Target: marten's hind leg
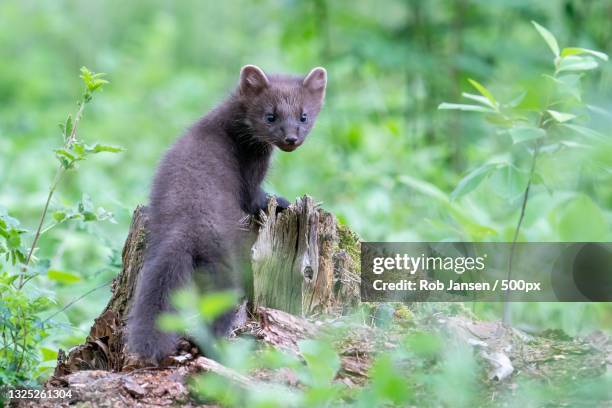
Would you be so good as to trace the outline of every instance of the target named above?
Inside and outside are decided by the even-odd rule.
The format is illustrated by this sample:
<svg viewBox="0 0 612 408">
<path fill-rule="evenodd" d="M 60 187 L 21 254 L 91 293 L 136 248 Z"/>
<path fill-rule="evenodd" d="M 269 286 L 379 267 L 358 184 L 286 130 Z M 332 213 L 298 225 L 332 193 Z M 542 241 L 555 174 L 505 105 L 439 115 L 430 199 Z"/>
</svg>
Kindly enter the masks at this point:
<svg viewBox="0 0 612 408">
<path fill-rule="evenodd" d="M 244 265 L 237 261 L 239 257 L 235 256 L 236 249 L 220 251 L 217 245 L 214 252 L 209 250 L 207 259 L 196 263 L 194 279 L 201 293 L 205 295 L 209 293 L 227 290 L 234 290 L 245 297 L 247 296 L 245 285 L 249 282 L 248 275 L 250 271 L 249 265 Z M 220 337 L 229 335 L 233 330 L 246 322 L 247 315 L 246 302 L 241 301 L 231 309 L 216 318 L 211 325 L 211 330 L 215 336 Z"/>
<path fill-rule="evenodd" d="M 176 334 L 163 332 L 156 327 L 156 320 L 160 314 L 171 310 L 170 299 L 171 292 L 185 285 L 190 281 L 193 270 L 193 257 L 184 250 L 169 247 L 157 251 L 152 257 L 146 261 L 138 279 L 134 302 L 128 320 L 127 340 L 128 350 L 154 362 L 158 362 L 172 353 L 176 350 L 178 337 Z"/>
</svg>

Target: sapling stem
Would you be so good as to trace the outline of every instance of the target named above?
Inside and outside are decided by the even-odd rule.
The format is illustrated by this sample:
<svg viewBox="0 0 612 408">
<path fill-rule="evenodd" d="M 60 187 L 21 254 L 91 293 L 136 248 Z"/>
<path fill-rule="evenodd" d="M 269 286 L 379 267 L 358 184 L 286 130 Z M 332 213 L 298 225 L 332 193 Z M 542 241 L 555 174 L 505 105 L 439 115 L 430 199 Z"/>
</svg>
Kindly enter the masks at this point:
<svg viewBox="0 0 612 408">
<path fill-rule="evenodd" d="M 526 187 L 523 194 L 520 215 L 515 229 L 508 262 L 508 267 L 507 280 L 510 280 L 512 275 L 512 267 L 515 250 L 521 226 L 524 220 L 527 205 L 530 191 L 536 166 L 537 158 L 540 146 L 540 142 L 536 141 L 531 163 L 531 166 Z M 511 314 L 509 298 L 510 292 L 506 291 L 504 296 L 503 313 L 503 325 L 511 325 Z"/>
<path fill-rule="evenodd" d="M 42 233 L 47 231 L 42 229 L 49 207 L 52 198 L 66 170 L 65 167 L 60 164 L 58 168 L 52 184 L 49 191 L 38 225 L 34 238 L 25 261 L 22 266 L 21 273 L 19 277 L 18 290 L 22 289 L 24 284 L 28 281 L 24 281 L 24 275 L 31 260 L 35 249 Z M 70 134 L 67 138 L 63 147 L 68 149 L 73 145 L 76 140 L 77 132 L 77 128 L 83 113 L 86 102 L 87 101 L 83 100 L 79 102 L 79 108 L 75 117 L 73 127 Z"/>
</svg>

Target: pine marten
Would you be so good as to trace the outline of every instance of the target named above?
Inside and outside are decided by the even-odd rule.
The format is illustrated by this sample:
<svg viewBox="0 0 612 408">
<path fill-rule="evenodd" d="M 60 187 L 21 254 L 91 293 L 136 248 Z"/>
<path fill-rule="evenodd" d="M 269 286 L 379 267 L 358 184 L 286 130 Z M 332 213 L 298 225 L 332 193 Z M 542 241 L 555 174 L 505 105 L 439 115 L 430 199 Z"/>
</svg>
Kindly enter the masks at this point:
<svg viewBox="0 0 612 408">
<path fill-rule="evenodd" d="M 323 103 L 327 80 L 326 69 L 313 68 L 307 76 L 267 75 L 258 66 L 248 65 L 241 68 L 239 85 L 227 99 L 195 123 L 167 152 L 158 166 L 150 197 L 147 243 L 143 268 L 138 279 L 135 298 L 128 320 L 127 343 L 129 351 L 156 363 L 175 351 L 178 335 L 162 332 L 156 328 L 156 319 L 160 313 L 171 310 L 169 296 L 171 292 L 193 281 L 207 290 L 241 288 L 242 278 L 240 259 L 248 259 L 248 233 L 241 226 L 241 219 L 266 209 L 268 196 L 261 188 L 275 146 L 286 152 L 294 151 L 303 143 L 313 126 Z M 231 327 L 232 319 L 225 316 L 212 325 L 216 335 L 225 335 Z M 287 199 L 278 196 L 277 203 L 281 210 L 289 206 Z"/>
</svg>

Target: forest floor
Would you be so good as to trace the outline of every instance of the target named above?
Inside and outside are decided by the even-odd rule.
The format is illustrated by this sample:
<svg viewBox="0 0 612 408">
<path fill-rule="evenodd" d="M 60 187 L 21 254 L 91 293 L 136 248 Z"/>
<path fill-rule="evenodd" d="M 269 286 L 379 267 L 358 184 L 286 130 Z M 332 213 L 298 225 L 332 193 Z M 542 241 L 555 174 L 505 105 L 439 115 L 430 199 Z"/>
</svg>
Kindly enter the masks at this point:
<svg viewBox="0 0 612 408">
<path fill-rule="evenodd" d="M 287 294 L 292 303 L 299 294 L 314 293 L 310 302 L 299 301 L 298 305 L 313 305 L 312 299 L 331 299 L 340 313 L 321 313 L 310 309 L 292 314 L 263 305 L 255 305 L 250 317 L 234 330 L 229 343 L 236 345 L 238 339 L 253 339 L 256 345 L 243 359 L 264 360 L 265 350 L 281 351 L 292 358 L 293 365 L 276 364 L 276 368 L 235 368 L 231 368 L 203 355 L 193 343 L 183 339 L 176 355 L 169 357 L 159 366 L 144 366 L 142 361 L 127 352 L 124 342 L 125 322 L 138 274 L 142 266 L 146 241 L 146 210 L 137 207 L 123 253 L 123 269 L 113 283 L 112 296 L 106 308 L 95 321 L 84 344 L 72 348 L 66 353 L 60 350 L 55 374 L 45 383 L 45 388 L 69 391 L 71 396 L 62 400 L 22 400 L 12 405 L 22 407 L 111 407 L 210 406 L 194 393 L 194 379 L 211 372 L 231 386 L 232 392 L 246 395 L 276 385 L 293 394 L 304 393 L 309 387 L 301 370 L 312 363 L 301 347 L 308 339 L 327 339 L 326 346 L 313 354 L 320 371 L 328 371 L 335 361 L 338 365 L 327 378 L 347 392 L 335 401 L 350 406 L 353 397 L 380 380 L 381 370 L 375 368 L 380 356 L 393 354 L 397 371 L 390 367 L 381 373 L 394 387 L 409 388 L 413 405 L 442 406 L 430 386 L 433 381 L 451 382 L 446 399 L 451 401 L 463 390 L 451 388 L 453 384 L 463 388 L 463 377 L 474 378 L 477 406 L 517 406 L 534 391 L 545 404 L 528 400 L 530 406 L 590 406 L 612 405 L 612 396 L 606 388 L 612 364 L 612 341 L 608 333 L 597 331 L 585 337 L 571 337 L 558 330 L 530 333 L 492 321 L 480 321 L 461 303 L 359 304 L 359 238 L 346 228 L 337 224 L 334 217 L 320 209 L 311 199 L 305 197 L 279 216 L 266 216 L 260 229 L 257 246 L 262 254 L 289 254 L 294 263 L 282 268 L 276 263 L 265 263 L 266 270 L 278 270 L 278 276 L 291 274 L 301 277 Z M 475 364 L 457 368 L 444 351 L 458 351 L 461 357 Z M 301 269 L 305 259 L 317 266 L 318 279 L 310 277 Z M 584 382 L 598 384 L 598 389 L 580 387 Z M 277 214 L 272 200 L 267 214 Z M 275 295 L 283 287 L 266 287 Z M 421 340 L 414 344 L 407 341 L 410 336 Z M 439 377 L 446 365 L 446 377 Z M 432 352 L 434 342 L 439 349 Z"/>
<path fill-rule="evenodd" d="M 526 379 L 536 380 L 544 384 L 553 384 L 573 379 L 597 378 L 605 374 L 612 364 L 612 343 L 608 335 L 598 331 L 585 338 L 572 338 L 558 331 L 548 331 L 536 336 L 527 334 L 517 329 L 504 327 L 500 322 L 478 321 L 465 314 L 450 315 L 439 313 L 429 315 L 426 320 L 416 318 L 408 308 L 395 310 L 394 327 L 436 333 L 470 346 L 485 368 L 482 380 L 490 402 L 494 406 L 497 396 L 521 392 L 520 383 Z M 46 384 L 46 388 L 62 388 L 72 390 L 71 397 L 64 400 L 44 400 L 22 401 L 15 406 L 34 407 L 78 406 L 83 407 L 114 406 L 138 407 L 177 406 L 213 406 L 197 400 L 190 392 L 189 379 L 199 373 L 211 372 L 223 377 L 242 388 L 255 387 L 262 382 L 280 384 L 298 389 L 304 386 L 290 369 L 256 369 L 246 373 L 240 373 L 201 355 L 193 344 L 183 340 L 178 354 L 169 358 L 159 367 L 144 367 L 127 363 L 122 371 L 88 369 L 86 360 L 70 366 L 63 362 L 64 373 L 58 372 Z M 399 330 L 382 330 L 365 324 L 360 327 L 354 326 L 342 342 L 336 345 L 341 358 L 341 367 L 334 381 L 341 382 L 349 387 L 360 387 L 368 383 L 368 370 L 377 353 L 397 347 Z M 274 309 L 260 308 L 254 317 L 236 332 L 240 336 L 248 336 L 273 347 L 299 355 L 298 342 L 334 328 L 332 321 L 306 320 Z M 107 344 L 97 344 L 113 354 Z M 109 361 L 120 357 L 107 355 Z M 105 324 L 109 322 L 99 320 L 96 324 Z"/>
</svg>

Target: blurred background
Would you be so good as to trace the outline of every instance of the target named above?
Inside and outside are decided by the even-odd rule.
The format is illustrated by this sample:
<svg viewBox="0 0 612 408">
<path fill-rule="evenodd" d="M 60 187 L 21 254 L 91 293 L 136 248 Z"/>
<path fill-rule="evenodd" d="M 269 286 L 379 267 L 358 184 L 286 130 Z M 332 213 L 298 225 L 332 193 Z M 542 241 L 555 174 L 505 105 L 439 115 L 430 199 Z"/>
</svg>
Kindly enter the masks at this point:
<svg viewBox="0 0 612 408">
<path fill-rule="evenodd" d="M 552 54 L 531 24 L 534 19 L 555 34 L 562 46 L 579 46 L 612 53 L 612 1 L 563 0 L 535 1 L 456 0 L 306 1 L 109 1 L 0 1 L 0 203 L 29 230 L 34 230 L 57 164 L 52 150 L 63 142 L 57 124 L 75 109 L 82 85 L 77 73 L 83 65 L 97 72 L 106 72 L 110 82 L 88 107 L 78 133 L 83 140 L 123 146 L 127 151 L 117 155 L 97 155 L 66 177 L 52 203 L 52 210 L 75 205 L 85 191 L 94 204 L 114 213 L 116 223 L 67 223 L 49 232 L 41 242 L 40 257 L 51 259 L 51 268 L 67 272 L 70 279 L 40 280 L 37 290 L 50 292 L 58 311 L 74 299 L 111 280 L 120 266 L 120 253 L 135 206 L 145 204 L 157 161 L 174 139 L 234 89 L 242 64 L 256 64 L 269 72 L 307 73 L 313 66 L 326 66 L 330 78 L 326 104 L 307 143 L 293 154 L 277 153 L 267 188 L 290 199 L 308 193 L 368 241 L 463 240 L 511 241 L 520 208 L 520 196 L 526 180 L 523 174 L 494 173 L 469 194 L 453 202 L 446 199 L 466 173 L 495 155 L 514 157 L 520 168 L 527 168 L 524 149 L 501 136 L 480 114 L 437 110 L 439 103 L 460 101 L 462 91 L 470 91 L 469 77 L 486 85 L 501 100 L 507 101 L 526 91 L 523 107 L 536 106 L 543 95 L 543 73 L 553 73 Z M 520 239 L 529 241 L 612 240 L 612 63 L 606 63 L 582 82 L 585 103 L 598 107 L 585 121 L 605 135 L 607 142 L 542 157 L 537 167 L 542 182 L 534 186 Z M 612 312 L 609 304 L 531 304 L 515 304 L 515 324 L 528 329 L 559 328 L 572 335 L 612 328 Z M 111 289 L 103 286 L 52 318 L 62 329 L 48 338 L 50 348 L 80 343 L 108 298 Z M 467 305 L 484 318 L 500 318 L 501 304 Z"/>
</svg>

